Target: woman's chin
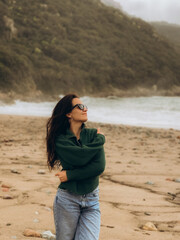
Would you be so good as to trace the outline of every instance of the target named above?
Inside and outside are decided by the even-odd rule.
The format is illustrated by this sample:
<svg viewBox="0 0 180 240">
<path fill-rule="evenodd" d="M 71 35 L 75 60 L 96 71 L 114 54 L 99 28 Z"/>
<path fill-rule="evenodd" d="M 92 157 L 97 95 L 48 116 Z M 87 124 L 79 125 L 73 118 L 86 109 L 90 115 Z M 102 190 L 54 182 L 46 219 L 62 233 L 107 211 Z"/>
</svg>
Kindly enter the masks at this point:
<svg viewBox="0 0 180 240">
<path fill-rule="evenodd" d="M 83 122 L 85 122 L 89 119 L 87 118 L 85 118 L 84 117 Z"/>
</svg>

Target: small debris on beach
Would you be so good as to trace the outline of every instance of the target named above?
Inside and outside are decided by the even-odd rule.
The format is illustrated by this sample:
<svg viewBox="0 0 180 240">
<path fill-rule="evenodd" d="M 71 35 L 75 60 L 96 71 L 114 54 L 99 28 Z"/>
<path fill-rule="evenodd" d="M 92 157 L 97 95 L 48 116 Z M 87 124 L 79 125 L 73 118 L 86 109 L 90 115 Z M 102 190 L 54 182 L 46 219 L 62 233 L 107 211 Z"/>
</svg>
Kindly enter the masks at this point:
<svg viewBox="0 0 180 240">
<path fill-rule="evenodd" d="M 52 192 L 50 190 L 47 190 L 46 192 L 49 196 Z"/>
<path fill-rule="evenodd" d="M 45 170 L 41 169 L 39 169 L 38 172 L 38 174 L 45 174 L 46 173 Z"/>
<path fill-rule="evenodd" d="M 33 168 L 32 165 L 29 165 L 26 167 L 32 169 Z"/>
<path fill-rule="evenodd" d="M 101 225 L 101 227 L 112 228 L 116 228 L 114 226 L 108 225 Z"/>
<path fill-rule="evenodd" d="M 144 184 L 150 185 L 154 185 L 154 182 L 150 181 L 148 181 Z"/>
<path fill-rule="evenodd" d="M 44 209 L 48 211 L 52 211 L 51 208 L 48 207 L 44 207 Z"/>
<path fill-rule="evenodd" d="M 178 179 L 174 179 L 175 182 L 180 183 L 180 178 L 176 178 Z"/>
<path fill-rule="evenodd" d="M 107 225 L 106 227 L 109 228 L 114 228 L 114 226 Z"/>
<path fill-rule="evenodd" d="M 24 233 L 23 234 L 24 236 L 29 237 L 41 237 L 41 234 L 33 230 L 29 229 L 25 229 Z"/>
<path fill-rule="evenodd" d="M 20 174 L 21 174 L 18 170 L 14 169 L 11 169 L 11 173 Z"/>
<path fill-rule="evenodd" d="M 5 139 L 1 142 L 9 143 L 7 142 L 13 142 L 15 140 L 11 139 Z"/>
<path fill-rule="evenodd" d="M 144 225 L 143 225 L 142 229 L 144 230 L 151 231 L 157 231 L 157 229 L 155 225 L 151 222 L 148 222 Z"/>
<path fill-rule="evenodd" d="M 11 186 L 7 184 L 2 184 L 1 187 L 4 188 L 11 188 Z"/>
<path fill-rule="evenodd" d="M 9 195 L 5 195 L 4 197 L 3 195 L 3 199 L 13 199 L 13 197 Z"/>
<path fill-rule="evenodd" d="M 145 215 L 150 216 L 151 216 L 151 214 L 147 212 L 144 212 Z"/>
<path fill-rule="evenodd" d="M 171 178 L 166 178 L 166 181 L 175 181 Z"/>
<path fill-rule="evenodd" d="M 39 223 L 39 220 L 38 219 L 34 219 L 33 222 L 35 223 Z"/>
<path fill-rule="evenodd" d="M 2 188 L 3 193 L 4 192 L 8 192 L 9 190 L 9 188 Z"/>
<path fill-rule="evenodd" d="M 168 192 L 168 195 L 172 196 L 174 199 L 176 196 L 176 194 Z"/>
<path fill-rule="evenodd" d="M 56 236 L 52 233 L 50 232 L 52 231 L 44 231 L 41 235 L 41 237 L 49 240 L 55 240 L 56 238 Z"/>
<path fill-rule="evenodd" d="M 11 236 L 11 239 L 17 239 L 17 236 Z"/>
<path fill-rule="evenodd" d="M 180 178 L 175 178 L 177 179 L 171 178 L 166 178 L 167 181 L 171 181 L 175 182 L 180 183 Z"/>
</svg>

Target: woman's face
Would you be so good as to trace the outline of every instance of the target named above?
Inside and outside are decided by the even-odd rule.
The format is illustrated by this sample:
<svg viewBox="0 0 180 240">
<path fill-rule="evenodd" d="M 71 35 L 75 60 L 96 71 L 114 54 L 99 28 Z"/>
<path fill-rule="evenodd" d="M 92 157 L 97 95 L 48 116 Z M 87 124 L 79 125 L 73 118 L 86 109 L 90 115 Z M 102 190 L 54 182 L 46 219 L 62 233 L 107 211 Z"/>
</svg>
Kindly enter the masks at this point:
<svg viewBox="0 0 180 240">
<path fill-rule="evenodd" d="M 87 121 L 88 120 L 87 115 L 87 108 L 85 108 L 82 110 L 77 106 L 74 105 L 79 104 L 83 104 L 81 100 L 78 98 L 74 98 L 72 101 L 72 107 L 74 107 L 72 111 L 68 114 L 68 116 L 71 120 L 72 121 L 80 122 L 82 123 Z"/>
</svg>

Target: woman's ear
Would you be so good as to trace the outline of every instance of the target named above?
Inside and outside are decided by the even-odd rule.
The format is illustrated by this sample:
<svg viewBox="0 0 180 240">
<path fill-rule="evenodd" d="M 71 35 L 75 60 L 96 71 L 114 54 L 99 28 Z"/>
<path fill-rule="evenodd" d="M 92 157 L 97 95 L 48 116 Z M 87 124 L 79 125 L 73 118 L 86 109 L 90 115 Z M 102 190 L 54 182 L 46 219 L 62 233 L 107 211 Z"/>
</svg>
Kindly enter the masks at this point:
<svg viewBox="0 0 180 240">
<path fill-rule="evenodd" d="M 69 113 L 65 115 L 67 116 L 65 117 L 69 117 L 67 118 L 71 119 L 71 113 Z"/>
</svg>

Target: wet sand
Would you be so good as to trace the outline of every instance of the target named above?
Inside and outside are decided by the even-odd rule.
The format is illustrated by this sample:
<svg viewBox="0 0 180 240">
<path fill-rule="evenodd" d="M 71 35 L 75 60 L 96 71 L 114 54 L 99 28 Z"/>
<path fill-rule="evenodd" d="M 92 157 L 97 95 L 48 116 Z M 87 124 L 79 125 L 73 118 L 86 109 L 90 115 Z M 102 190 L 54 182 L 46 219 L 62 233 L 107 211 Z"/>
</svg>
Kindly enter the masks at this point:
<svg viewBox="0 0 180 240">
<path fill-rule="evenodd" d="M 171 129 L 168 130 L 105 124 L 92 123 L 88 123 L 88 127 L 99 127 L 106 137 L 105 151 L 106 153 L 106 169 L 100 179 L 100 201 L 102 218 L 101 227 L 100 240 L 155 240 L 180 240 L 180 131 Z M 33 237 L 25 237 L 23 233 L 25 229 L 32 229 L 38 232 L 49 230 L 53 233 L 55 233 L 52 207 L 59 180 L 55 175 L 56 171 L 49 172 L 46 163 L 45 140 L 45 135 L 46 131 L 45 126 L 47 118 L 0 115 L 0 210 L 0 240 L 16 239 L 20 240 L 31 239 L 37 240 L 41 238 Z M 152 222 L 158 230 L 155 231 L 143 230 L 142 227 L 148 222 Z"/>
</svg>

